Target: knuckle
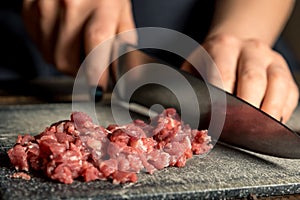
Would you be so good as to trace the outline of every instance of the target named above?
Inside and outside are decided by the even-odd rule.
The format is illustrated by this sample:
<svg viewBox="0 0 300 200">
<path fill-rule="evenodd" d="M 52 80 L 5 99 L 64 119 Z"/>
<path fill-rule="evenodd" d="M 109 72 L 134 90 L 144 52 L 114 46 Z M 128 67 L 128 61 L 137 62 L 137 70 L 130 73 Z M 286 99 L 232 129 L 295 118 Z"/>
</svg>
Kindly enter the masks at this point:
<svg viewBox="0 0 300 200">
<path fill-rule="evenodd" d="M 87 39 L 93 43 L 94 44 L 98 44 L 102 42 L 103 42 L 113 36 L 109 34 L 99 28 L 89 28 L 91 29 L 87 30 L 86 35 Z"/>
<path fill-rule="evenodd" d="M 249 69 L 244 69 L 241 74 L 242 75 L 238 78 L 240 78 L 244 81 L 248 81 L 250 82 L 256 80 L 256 81 L 259 80 L 266 80 L 266 76 L 265 73 L 263 73 L 253 69 L 251 69 L 247 68 Z"/>
<path fill-rule="evenodd" d="M 222 81 L 224 85 L 225 88 L 226 86 L 230 88 L 226 88 L 228 89 L 232 89 L 234 87 L 236 80 L 236 76 L 230 73 L 226 73 L 222 74 Z M 219 77 L 217 76 L 216 75 L 215 80 L 219 80 Z"/>
<path fill-rule="evenodd" d="M 275 62 L 279 63 L 284 66 L 288 67 L 288 65 L 286 61 L 283 56 L 279 53 L 275 51 L 273 51 L 273 58 Z"/>
<path fill-rule="evenodd" d="M 283 60 L 284 60 L 281 54 L 275 51 L 273 53 L 274 59 Z"/>
<path fill-rule="evenodd" d="M 238 44 L 238 39 L 235 37 L 231 35 L 227 34 L 220 34 L 220 35 L 213 37 L 212 40 L 221 44 L 227 45 Z"/>
<path fill-rule="evenodd" d="M 269 77 L 279 82 L 279 81 L 285 84 L 290 82 L 290 77 L 286 70 L 284 68 L 280 67 L 276 67 L 276 69 L 272 70 L 269 71 Z"/>
<path fill-rule="evenodd" d="M 223 82 L 232 83 L 234 83 L 236 79 L 236 78 L 233 74 L 229 73 L 226 73 L 222 74 L 222 76 Z M 216 78 L 218 78 L 217 76 Z"/>
<path fill-rule="evenodd" d="M 225 49 L 231 48 L 232 53 L 233 52 L 236 52 L 239 48 L 241 44 L 239 39 L 229 34 L 218 34 L 220 35 L 213 36 L 209 38 L 202 44 L 205 50 L 209 52 L 209 53 L 213 53 L 222 51 Z"/>
<path fill-rule="evenodd" d="M 268 45 L 263 42 L 259 40 L 255 39 L 249 39 L 248 41 L 254 48 L 258 49 L 262 49 L 263 50 L 267 49 Z"/>
</svg>

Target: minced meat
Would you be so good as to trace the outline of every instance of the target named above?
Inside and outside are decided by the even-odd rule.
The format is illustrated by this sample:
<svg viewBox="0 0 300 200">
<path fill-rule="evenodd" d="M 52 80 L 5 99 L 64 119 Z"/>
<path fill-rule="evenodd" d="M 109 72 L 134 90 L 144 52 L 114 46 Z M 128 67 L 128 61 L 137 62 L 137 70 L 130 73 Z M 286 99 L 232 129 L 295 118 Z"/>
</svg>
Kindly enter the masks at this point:
<svg viewBox="0 0 300 200">
<path fill-rule="evenodd" d="M 207 152 L 213 147 L 210 143 L 211 139 L 207 134 L 207 130 L 192 130 L 189 126 L 181 121 L 175 109 L 169 108 L 152 120 L 151 126 L 140 120 L 135 120 L 133 123 L 121 126 L 113 124 L 108 126 L 107 128 L 94 124 L 89 116 L 82 112 L 72 112 L 70 120 L 60 121 L 48 127 L 38 135 L 34 136 L 27 134 L 23 136 L 19 135 L 16 144 L 8 152 L 10 160 L 15 169 L 24 171 L 33 170 L 42 170 L 49 178 L 63 183 L 70 184 L 76 179 L 80 178 L 87 182 L 99 179 L 102 180 L 111 180 L 115 184 L 137 181 L 137 174 L 141 171 L 145 171 L 151 174 L 160 169 L 170 166 L 182 167 L 186 165 L 186 160 L 192 157 L 193 154 L 202 154 Z"/>
</svg>

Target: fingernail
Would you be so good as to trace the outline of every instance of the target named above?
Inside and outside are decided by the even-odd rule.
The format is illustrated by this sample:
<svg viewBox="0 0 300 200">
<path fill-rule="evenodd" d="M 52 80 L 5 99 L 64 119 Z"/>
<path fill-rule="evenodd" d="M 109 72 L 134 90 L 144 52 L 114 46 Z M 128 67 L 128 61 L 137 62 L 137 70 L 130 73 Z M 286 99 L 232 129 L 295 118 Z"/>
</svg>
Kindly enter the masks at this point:
<svg viewBox="0 0 300 200">
<path fill-rule="evenodd" d="M 101 86 L 91 86 L 90 89 L 90 93 L 92 100 L 93 98 L 95 102 L 98 102 L 102 100 L 103 96 L 103 90 Z"/>
</svg>

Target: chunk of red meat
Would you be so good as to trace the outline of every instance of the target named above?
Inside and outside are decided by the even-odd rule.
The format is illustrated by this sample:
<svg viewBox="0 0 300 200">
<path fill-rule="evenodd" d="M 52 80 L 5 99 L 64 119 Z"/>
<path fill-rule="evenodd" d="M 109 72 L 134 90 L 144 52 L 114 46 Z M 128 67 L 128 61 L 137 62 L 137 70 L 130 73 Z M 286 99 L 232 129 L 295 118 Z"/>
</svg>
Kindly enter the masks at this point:
<svg viewBox="0 0 300 200">
<path fill-rule="evenodd" d="M 145 133 L 142 128 L 139 127 L 134 124 L 128 124 L 123 126 L 122 127 L 123 131 L 132 138 L 138 138 L 136 139 L 145 138 L 147 137 Z"/>
<path fill-rule="evenodd" d="M 87 182 L 99 179 L 104 180 L 107 178 L 100 172 L 99 168 L 94 165 L 88 161 L 83 161 L 82 166 L 82 171 L 81 175 L 84 179 L 86 183 Z"/>
<path fill-rule="evenodd" d="M 110 158 L 117 158 L 123 150 L 123 148 L 126 146 L 122 145 L 118 144 L 119 143 L 110 142 L 108 145 L 107 150 L 107 154 L 108 154 Z"/>
<path fill-rule="evenodd" d="M 120 154 L 116 159 L 116 160 L 118 164 L 118 170 L 123 171 L 131 171 L 131 167 L 130 164 L 129 159 L 128 159 L 126 154 Z"/>
<path fill-rule="evenodd" d="M 59 180 L 60 182 L 67 183 L 72 183 L 75 178 L 79 177 L 81 170 L 81 164 L 80 166 L 79 162 L 73 161 L 67 163 L 56 164 L 56 166 L 53 171 L 53 166 L 51 165 L 47 166 L 47 168 L 52 168 L 47 170 L 47 171 L 51 173 L 46 174 L 51 178 L 55 180 Z M 67 172 L 66 176 L 62 173 Z"/>
<path fill-rule="evenodd" d="M 28 143 L 35 140 L 35 139 L 34 137 L 28 134 L 26 134 L 23 136 L 19 135 L 16 143 L 21 144 L 19 145 L 26 146 L 28 144 L 30 144 Z"/>
<path fill-rule="evenodd" d="M 106 129 L 111 132 L 112 132 L 116 129 L 119 128 L 119 125 L 115 124 L 110 124 Z"/>
<path fill-rule="evenodd" d="M 139 173 L 144 167 L 139 155 L 137 154 L 130 154 L 128 155 L 127 156 L 128 161 L 130 165 L 130 166 L 129 170 L 125 170 L 128 171 Z M 118 170 L 122 171 L 121 169 Z"/>
<path fill-rule="evenodd" d="M 86 168 L 82 171 L 82 175 L 83 177 L 85 182 L 93 181 L 99 179 L 103 179 L 103 175 L 102 174 L 97 168 L 93 166 L 90 166 Z"/>
<path fill-rule="evenodd" d="M 153 130 L 154 135 L 153 138 L 159 142 L 163 141 L 166 143 L 170 142 L 176 135 L 180 128 L 180 122 L 171 118 L 162 118 L 157 122 L 159 122 L 157 128 Z"/>
<path fill-rule="evenodd" d="M 115 143 L 119 143 L 124 145 L 128 145 L 128 144 L 130 140 L 130 136 L 126 133 L 122 130 L 124 129 L 115 129 L 109 136 L 110 141 Z"/>
<path fill-rule="evenodd" d="M 176 109 L 172 108 L 168 108 L 166 109 L 162 112 L 161 116 L 168 117 L 172 118 L 178 121 L 182 120 L 180 118 L 180 117 L 177 112 Z"/>
<path fill-rule="evenodd" d="M 108 159 L 110 160 L 106 160 L 102 162 L 101 162 L 99 167 L 100 171 L 104 174 L 105 177 L 107 177 L 114 173 L 114 172 L 118 170 L 118 163 L 116 159 Z"/>
<path fill-rule="evenodd" d="M 67 163 L 76 162 L 80 163 L 82 157 L 81 153 L 75 150 L 67 150 L 53 158 L 53 160 L 57 163 Z"/>
<path fill-rule="evenodd" d="M 17 172 L 15 173 L 10 177 L 15 178 L 20 178 L 26 180 L 30 180 L 31 178 L 31 176 L 23 172 Z"/>
<path fill-rule="evenodd" d="M 147 155 L 147 159 L 149 163 L 155 167 L 156 169 L 160 169 L 159 170 L 169 166 L 170 160 L 170 154 L 164 152 L 160 150 L 155 150 L 153 151 Z"/>
<path fill-rule="evenodd" d="M 80 130 L 79 131 L 84 128 L 92 127 L 93 125 L 93 121 L 91 117 L 86 114 L 82 112 L 73 112 L 71 115 L 71 121 L 73 121 L 75 125 L 76 129 Z"/>
<path fill-rule="evenodd" d="M 179 167 L 184 167 L 186 163 L 186 157 L 184 154 L 179 157 L 174 165 L 174 166 Z"/>
<path fill-rule="evenodd" d="M 8 150 L 8 155 L 12 164 L 15 168 L 17 170 L 23 170 L 27 171 L 29 170 L 29 166 L 27 160 L 27 155 L 25 151 L 26 147 L 20 146 L 22 145 L 16 144 L 12 149 Z"/>
<path fill-rule="evenodd" d="M 153 151 L 154 150 L 156 145 L 157 145 L 157 142 L 152 138 L 143 138 L 134 140 L 132 139 L 130 142 L 130 146 L 145 153 L 149 153 Z"/>
<path fill-rule="evenodd" d="M 144 131 L 145 135 L 147 138 L 151 138 L 153 135 L 153 129 L 154 127 L 149 124 L 145 123 L 144 121 L 140 120 L 136 119 L 138 120 L 134 120 L 134 125 L 140 128 Z"/>
<path fill-rule="evenodd" d="M 116 184 L 124 183 L 129 182 L 135 182 L 137 181 L 137 177 L 136 173 L 131 172 L 127 172 L 117 171 L 112 174 L 113 183 Z"/>
<path fill-rule="evenodd" d="M 118 170 L 121 171 L 128 172 L 132 172 L 139 173 L 144 167 L 144 165 L 143 165 L 139 155 L 137 154 L 127 154 L 121 153 L 116 159 L 118 163 Z"/>
<path fill-rule="evenodd" d="M 75 129 L 76 131 L 74 123 L 70 121 L 67 121 L 64 125 L 64 130 L 68 133 L 73 135 L 75 132 L 76 134 Z M 76 136 L 75 134 L 74 136 Z"/>
<path fill-rule="evenodd" d="M 168 153 L 170 156 L 170 166 L 176 166 L 176 164 L 178 160 L 181 156 L 185 156 L 184 155 L 186 148 L 185 146 L 181 145 L 181 143 L 177 142 L 171 142 L 173 143 L 169 143 L 163 148 L 164 152 Z"/>
<path fill-rule="evenodd" d="M 145 154 L 138 154 L 143 165 L 147 173 L 148 172 L 150 174 L 152 174 L 158 169 L 156 168 L 150 163 L 149 163 Z"/>
<path fill-rule="evenodd" d="M 56 128 L 55 128 L 49 127 L 51 128 L 46 128 L 43 132 L 38 135 L 35 136 L 36 141 L 39 142 L 41 138 L 47 139 L 51 139 L 57 141 L 57 139 L 54 133 L 56 132 Z"/>
<path fill-rule="evenodd" d="M 26 153 L 27 153 L 27 159 L 30 165 L 30 167 L 36 170 L 39 170 L 41 166 L 40 160 L 39 157 L 40 152 L 39 145 L 35 143 L 28 145 L 28 149 Z"/>
<path fill-rule="evenodd" d="M 56 132 L 55 135 L 56 138 L 59 143 L 73 142 L 72 143 L 76 140 L 75 139 L 72 135 L 67 134 L 64 132 Z"/>
<path fill-rule="evenodd" d="M 58 166 L 57 166 L 53 172 L 53 173 L 50 174 L 50 178 L 54 179 L 52 180 L 57 180 L 61 182 L 66 184 L 70 184 L 73 183 L 74 180 L 72 176 L 72 170 L 67 166 L 62 164 Z"/>
<path fill-rule="evenodd" d="M 18 135 L 16 142 L 16 144 L 21 144 L 23 137 L 22 135 Z"/>
<path fill-rule="evenodd" d="M 63 121 L 61 122 L 56 124 L 56 131 L 54 132 L 59 133 L 63 133 L 64 131 L 64 127 L 65 121 Z"/>
<path fill-rule="evenodd" d="M 66 146 L 65 144 L 61 144 L 56 141 L 57 140 L 50 139 L 46 139 L 42 138 L 39 143 L 40 153 L 40 157 L 43 158 L 47 159 L 51 157 L 52 158 L 57 156 L 61 154 L 66 151 Z"/>
<path fill-rule="evenodd" d="M 191 145 L 192 145 L 192 149 L 193 153 L 198 155 L 201 154 L 208 152 L 212 147 L 209 143 L 211 140 L 211 139 L 207 134 L 207 130 L 202 130 L 200 131 L 197 130 L 193 131 L 194 138 Z"/>
</svg>

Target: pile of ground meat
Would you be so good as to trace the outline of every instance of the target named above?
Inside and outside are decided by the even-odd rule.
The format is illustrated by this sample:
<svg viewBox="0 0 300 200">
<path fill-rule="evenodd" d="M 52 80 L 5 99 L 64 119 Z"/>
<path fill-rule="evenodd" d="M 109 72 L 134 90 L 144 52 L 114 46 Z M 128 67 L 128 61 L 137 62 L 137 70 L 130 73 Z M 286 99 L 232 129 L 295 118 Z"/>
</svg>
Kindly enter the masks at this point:
<svg viewBox="0 0 300 200">
<path fill-rule="evenodd" d="M 36 170 L 41 170 L 50 178 L 66 184 L 70 184 L 76 179 L 82 179 L 87 182 L 99 179 L 104 180 L 111 180 L 115 184 L 137 181 L 137 174 L 141 171 L 145 171 L 151 174 L 160 169 L 170 166 L 182 167 L 186 165 L 186 160 L 194 154 L 202 154 L 207 152 L 213 147 L 210 143 L 211 139 L 207 134 L 207 130 L 192 130 L 189 125 L 183 123 L 180 119 L 175 109 L 170 108 L 166 110 L 154 119 L 150 125 L 140 120 L 135 120 L 133 123 L 121 126 L 117 125 L 109 125 L 107 128 L 94 124 L 89 116 L 82 112 L 72 112 L 70 120 L 61 121 L 51 125 L 38 135 L 32 136 L 27 134 L 23 136 L 19 135 L 16 144 L 8 151 L 8 155 L 12 164 L 16 169 L 21 171 Z"/>
</svg>

